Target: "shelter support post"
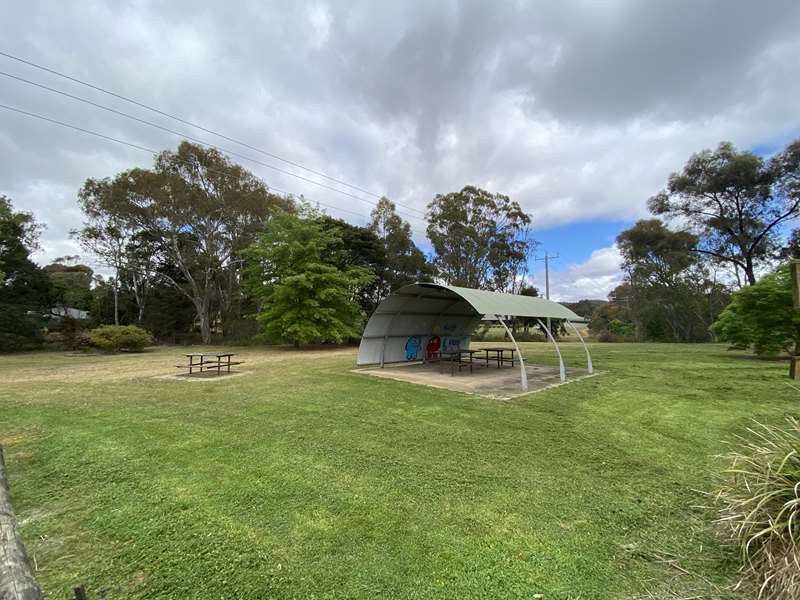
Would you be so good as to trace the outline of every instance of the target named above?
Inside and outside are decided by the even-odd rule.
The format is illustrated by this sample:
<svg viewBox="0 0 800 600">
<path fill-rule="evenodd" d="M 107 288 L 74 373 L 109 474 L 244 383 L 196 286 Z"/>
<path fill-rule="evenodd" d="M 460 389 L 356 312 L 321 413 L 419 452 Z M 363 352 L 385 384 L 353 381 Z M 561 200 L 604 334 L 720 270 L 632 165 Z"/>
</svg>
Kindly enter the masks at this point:
<svg viewBox="0 0 800 600">
<path fill-rule="evenodd" d="M 521 375 L 521 387 L 522 391 L 528 391 L 528 382 L 527 373 L 521 350 L 511 332 L 502 318 L 498 315 L 497 317 L 499 321 L 504 328 L 516 349 L 519 359 Z"/>
<path fill-rule="evenodd" d="M 554 346 L 559 360 L 560 380 L 563 384 L 566 378 L 565 373 L 565 367 L 561 353 L 558 345 L 555 339 L 550 330 L 542 321 L 543 320 L 537 318 L 537 321 L 540 325 L 546 332 L 549 339 Z"/>
<path fill-rule="evenodd" d="M 589 374 L 593 374 L 593 366 L 591 356 L 588 348 L 577 327 L 571 321 L 567 321 L 574 331 L 582 344 L 586 354 L 587 362 L 587 369 Z"/>
</svg>

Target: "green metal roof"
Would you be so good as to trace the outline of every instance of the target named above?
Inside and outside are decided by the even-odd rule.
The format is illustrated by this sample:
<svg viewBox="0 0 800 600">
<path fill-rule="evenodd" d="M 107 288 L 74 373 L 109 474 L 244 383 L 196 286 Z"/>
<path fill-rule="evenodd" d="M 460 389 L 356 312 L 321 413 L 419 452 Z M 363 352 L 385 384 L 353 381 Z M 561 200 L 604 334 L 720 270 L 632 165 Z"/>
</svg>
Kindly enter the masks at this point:
<svg viewBox="0 0 800 600">
<path fill-rule="evenodd" d="M 504 315 L 522 317 L 564 319 L 576 322 L 584 321 L 584 319 L 564 306 L 556 302 L 542 298 L 496 292 L 462 287 L 423 283 L 418 285 L 422 287 L 434 287 L 447 289 L 463 298 L 479 313 L 486 315 Z"/>
</svg>

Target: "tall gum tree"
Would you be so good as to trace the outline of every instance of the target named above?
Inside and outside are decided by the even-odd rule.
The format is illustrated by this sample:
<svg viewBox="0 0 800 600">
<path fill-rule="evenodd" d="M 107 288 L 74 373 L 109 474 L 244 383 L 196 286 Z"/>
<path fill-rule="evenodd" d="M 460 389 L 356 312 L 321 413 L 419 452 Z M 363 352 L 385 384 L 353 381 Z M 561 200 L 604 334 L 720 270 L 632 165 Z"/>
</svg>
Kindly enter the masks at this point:
<svg viewBox="0 0 800 600">
<path fill-rule="evenodd" d="M 433 272 L 423 253 L 412 240 L 410 224 L 402 219 L 397 213 L 395 204 L 383 196 L 371 212 L 371 219 L 368 227 L 379 239 L 385 254 L 385 263 L 378 273 L 375 303 L 379 302 L 393 290 L 413 282 L 430 280 Z"/>
<path fill-rule="evenodd" d="M 671 174 L 666 189 L 650 199 L 648 204 L 651 211 L 686 225 L 699 237 L 694 251 L 733 268 L 737 275 L 742 272 L 748 284 L 755 284 L 758 269 L 768 264 L 774 255 L 779 242 L 781 226 L 800 215 L 800 139 L 767 160 L 751 152 L 739 151 L 729 142 L 722 142 L 715 151 L 705 150 L 692 156 L 681 172 Z"/>
<path fill-rule="evenodd" d="M 255 239 L 266 223 L 278 209 L 290 210 L 293 203 L 271 193 L 261 180 L 217 151 L 183 141 L 175 151 L 166 151 L 159 154 L 152 169 L 134 169 L 121 173 L 111 183 L 114 192 L 95 199 L 97 208 L 124 222 L 131 231 L 146 235 L 163 263 L 173 264 L 182 277 L 174 278 L 161 270 L 158 275 L 178 290 L 192 302 L 204 345 L 211 342 L 212 306 L 226 303 L 226 297 L 238 283 L 238 278 L 230 278 L 231 269 L 242 260 L 242 253 Z"/>
<path fill-rule="evenodd" d="M 535 246 L 535 242 L 529 237 L 531 217 L 523 211 L 517 202 L 502 194 L 495 194 L 473 186 L 466 186 L 460 191 L 436 196 L 428 205 L 428 222 L 427 233 L 435 252 L 433 262 L 439 277 L 449 284 L 477 288 L 490 288 L 494 290 L 515 292 L 523 282 L 530 253 Z"/>
</svg>

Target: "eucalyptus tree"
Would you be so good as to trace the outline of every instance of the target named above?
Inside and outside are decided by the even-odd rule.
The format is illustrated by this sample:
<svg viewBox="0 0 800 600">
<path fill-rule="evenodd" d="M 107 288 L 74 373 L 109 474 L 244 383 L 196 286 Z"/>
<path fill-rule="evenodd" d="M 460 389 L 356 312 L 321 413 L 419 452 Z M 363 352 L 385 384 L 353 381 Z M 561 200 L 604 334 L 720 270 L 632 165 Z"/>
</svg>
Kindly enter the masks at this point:
<svg viewBox="0 0 800 600">
<path fill-rule="evenodd" d="M 697 243 L 697 236 L 687 231 L 671 231 L 658 219 L 642 220 L 618 235 L 617 242 L 622 258 L 622 268 L 625 275 L 624 301 L 637 330 L 638 339 L 665 340 L 680 342 L 705 341 L 708 337 L 708 328 L 728 301 L 726 289 L 711 277 L 706 266 L 694 249 Z"/>
<path fill-rule="evenodd" d="M 85 218 L 82 228 L 71 232 L 72 236 L 77 239 L 82 248 L 95 256 L 105 265 L 113 270 L 114 275 L 111 282 L 113 297 L 113 317 L 115 326 L 120 324 L 119 311 L 120 280 L 126 264 L 126 247 L 136 233 L 136 225 L 128 221 L 114 209 L 115 204 L 114 199 L 115 188 L 120 188 L 115 181 L 108 179 L 93 179 L 89 178 L 84 184 L 78 194 L 78 201 Z M 117 189 L 117 194 L 121 196 L 126 190 Z"/>
<path fill-rule="evenodd" d="M 385 261 L 377 275 L 375 303 L 381 301 L 393 290 L 413 282 L 430 280 L 433 272 L 423 253 L 413 241 L 410 224 L 397 214 L 395 204 L 383 196 L 371 213 L 371 219 L 368 227 L 379 239 L 385 255 Z"/>
<path fill-rule="evenodd" d="M 698 237 L 695 251 L 733 268 L 737 274 L 743 273 L 747 283 L 755 284 L 758 268 L 768 265 L 778 248 L 781 226 L 800 215 L 800 139 L 769 159 L 765 159 L 751 152 L 738 150 L 729 142 L 722 142 L 715 151 L 705 150 L 692 156 L 681 172 L 672 174 L 665 189 L 649 200 L 649 208 L 654 214 L 669 217 L 689 226 Z"/>
<path fill-rule="evenodd" d="M 530 238 L 531 217 L 522 210 L 519 204 L 504 195 L 490 192 L 473 186 L 466 186 L 460 191 L 436 196 L 428 205 L 428 222 L 427 233 L 435 252 L 433 263 L 440 278 L 449 284 L 476 288 L 515 291 L 523 280 L 530 254 L 536 243 Z"/>
<path fill-rule="evenodd" d="M 239 274 L 243 251 L 251 244 L 276 210 L 291 208 L 291 202 L 271 193 L 260 179 L 216 150 L 183 141 L 175 151 L 165 151 L 156 156 L 153 169 L 136 168 L 119 174 L 105 186 L 98 186 L 102 193 L 94 193 L 95 186 L 87 184 L 84 188 L 90 190 L 92 203 L 109 221 L 122 223 L 125 231 L 146 237 L 151 251 L 159 253 L 159 262 L 174 265 L 180 277 L 174 277 L 164 270 L 158 270 L 158 276 L 177 289 L 193 304 L 203 343 L 210 343 L 214 307 L 227 303 L 229 294 L 238 293 Z"/>
</svg>

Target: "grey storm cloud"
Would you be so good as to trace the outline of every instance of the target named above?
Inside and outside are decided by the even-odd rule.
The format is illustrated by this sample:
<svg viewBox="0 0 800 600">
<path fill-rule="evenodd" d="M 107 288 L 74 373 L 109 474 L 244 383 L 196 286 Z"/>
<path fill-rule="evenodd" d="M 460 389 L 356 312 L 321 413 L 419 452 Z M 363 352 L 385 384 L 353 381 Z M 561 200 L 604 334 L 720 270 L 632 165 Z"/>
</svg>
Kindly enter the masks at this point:
<svg viewBox="0 0 800 600">
<path fill-rule="evenodd" d="M 4 34 L 0 49 L 124 94 L 421 210 L 436 193 L 452 191 L 470 183 L 511 195 L 533 214 L 535 228 L 599 218 L 632 219 L 645 214 L 645 202 L 693 152 L 729 139 L 741 147 L 777 147 L 800 133 L 796 99 L 800 93 L 800 3 L 793 1 L 741 2 L 736 1 L 432 2 L 99 2 L 80 3 L 34 2 L 6 4 L 3 12 Z M 75 194 L 86 177 L 102 177 L 152 160 L 148 154 L 0 109 L 0 191 L 48 224 L 41 261 L 78 250 L 67 234 L 81 223 Z M 174 148 L 179 138 L 0 76 L 0 101 L 153 149 Z M 246 154 L 250 151 L 0 56 L 0 69 L 113 107 Z M 347 219 L 363 223 L 371 206 L 240 159 L 271 184 L 366 216 Z M 425 223 L 410 219 L 420 238 Z"/>
</svg>

